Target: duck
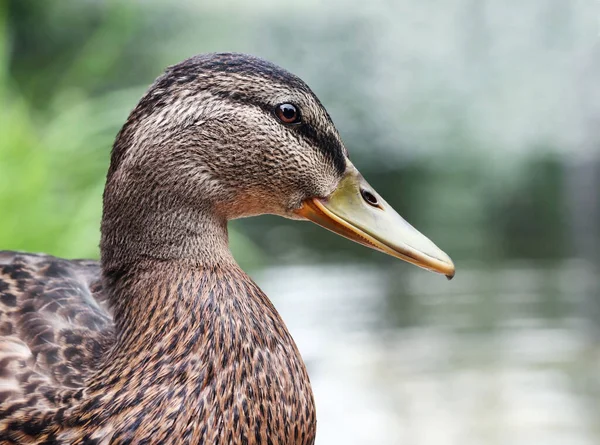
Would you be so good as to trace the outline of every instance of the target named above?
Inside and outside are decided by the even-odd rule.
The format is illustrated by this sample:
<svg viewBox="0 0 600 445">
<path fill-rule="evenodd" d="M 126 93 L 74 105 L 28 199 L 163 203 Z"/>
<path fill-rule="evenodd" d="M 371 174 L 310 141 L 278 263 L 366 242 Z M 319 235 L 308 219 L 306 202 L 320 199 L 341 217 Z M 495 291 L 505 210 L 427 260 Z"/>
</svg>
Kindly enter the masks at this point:
<svg viewBox="0 0 600 445">
<path fill-rule="evenodd" d="M 183 444 L 310 445 L 316 441 L 316 410 L 309 375 L 296 344 L 272 302 L 235 262 L 228 245 L 227 221 L 266 213 L 312 222 L 353 241 L 450 278 L 456 269 L 450 257 L 402 218 L 360 175 L 324 106 L 302 79 L 261 58 L 237 53 L 214 53 L 195 56 L 168 68 L 147 90 L 117 135 L 111 153 L 103 199 L 99 261 L 61 259 L 46 254 L 0 251 L 0 444 Z"/>
</svg>

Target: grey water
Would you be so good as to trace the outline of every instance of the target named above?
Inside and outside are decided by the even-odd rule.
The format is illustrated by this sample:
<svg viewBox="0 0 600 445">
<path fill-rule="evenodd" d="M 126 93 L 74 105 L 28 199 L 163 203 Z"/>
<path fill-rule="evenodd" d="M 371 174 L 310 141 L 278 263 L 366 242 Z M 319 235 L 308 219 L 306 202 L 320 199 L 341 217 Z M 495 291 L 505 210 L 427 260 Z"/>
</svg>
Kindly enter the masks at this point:
<svg viewBox="0 0 600 445">
<path fill-rule="evenodd" d="M 550 264 L 515 262 L 492 266 L 483 264 L 459 265 L 453 282 L 399 262 L 387 267 L 362 265 L 320 265 L 267 267 L 253 276 L 272 299 L 292 333 L 309 369 L 317 406 L 318 444 L 507 445 L 591 445 L 600 443 L 600 339 L 598 318 L 597 271 L 585 261 L 573 260 Z"/>
</svg>

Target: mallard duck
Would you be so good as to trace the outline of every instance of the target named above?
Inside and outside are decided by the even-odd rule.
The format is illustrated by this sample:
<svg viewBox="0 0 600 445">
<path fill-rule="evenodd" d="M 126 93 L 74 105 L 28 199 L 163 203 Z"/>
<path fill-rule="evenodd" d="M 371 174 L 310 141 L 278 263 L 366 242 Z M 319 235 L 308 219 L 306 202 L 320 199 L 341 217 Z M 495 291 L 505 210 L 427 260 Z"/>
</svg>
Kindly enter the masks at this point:
<svg viewBox="0 0 600 445">
<path fill-rule="evenodd" d="M 272 303 L 235 262 L 228 248 L 227 221 L 259 214 L 274 214 L 293 219 L 309 220 L 361 244 L 452 278 L 455 267 L 448 256 L 399 216 L 359 174 L 323 105 L 301 79 L 270 63 L 251 56 L 229 53 L 200 55 L 168 68 L 145 93 L 116 137 L 106 182 L 101 229 L 101 262 L 59 259 L 48 255 L 0 252 L 0 442 L 18 444 L 314 444 L 316 428 L 315 408 L 307 371 L 294 341 Z"/>
</svg>

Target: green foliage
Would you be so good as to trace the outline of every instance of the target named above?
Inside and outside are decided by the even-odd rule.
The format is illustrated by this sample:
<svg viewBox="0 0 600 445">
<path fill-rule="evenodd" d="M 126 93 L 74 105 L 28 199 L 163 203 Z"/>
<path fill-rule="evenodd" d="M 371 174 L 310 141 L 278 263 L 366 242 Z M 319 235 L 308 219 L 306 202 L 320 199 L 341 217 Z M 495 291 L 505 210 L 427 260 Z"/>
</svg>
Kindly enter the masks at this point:
<svg viewBox="0 0 600 445">
<path fill-rule="evenodd" d="M 101 79 L 115 61 L 115 50 L 99 54 L 94 44 L 96 37 L 92 34 L 79 42 L 83 48 L 78 55 L 67 63 L 63 60 L 48 61 L 47 69 L 30 70 L 27 75 L 16 77 L 13 72 L 23 70 L 28 64 L 29 52 L 9 59 L 9 44 L 20 34 L 18 24 L 27 25 L 27 20 L 19 21 L 16 16 L 22 11 L 11 10 L 13 21 L 7 27 L 7 11 L 3 10 L 0 41 L 3 56 L 1 60 L 0 93 L 4 105 L 0 110 L 0 119 L 3 128 L 0 134 L 0 208 L 4 210 L 0 222 L 0 244 L 2 248 L 48 252 L 56 255 L 98 257 L 98 248 L 101 194 L 110 146 L 120 124 L 141 90 L 124 89 L 107 95 L 93 96 L 91 86 L 77 82 L 73 79 Z M 109 23 L 106 29 L 116 29 Z M 108 48 L 119 48 L 114 44 Z"/>
<path fill-rule="evenodd" d="M 125 2 L 82 2 L 70 0 L 59 3 L 17 0 L 0 7 L 0 51 L 0 96 L 3 106 L 0 110 L 0 212 L 0 249 L 46 252 L 59 256 L 97 258 L 102 194 L 111 146 L 117 132 L 146 87 L 168 62 L 155 54 L 138 51 L 140 42 L 155 30 L 161 14 L 146 15 L 140 8 Z M 234 252 L 240 262 L 256 266 L 261 263 L 259 250 L 248 238 L 234 230 L 231 235 Z"/>
</svg>

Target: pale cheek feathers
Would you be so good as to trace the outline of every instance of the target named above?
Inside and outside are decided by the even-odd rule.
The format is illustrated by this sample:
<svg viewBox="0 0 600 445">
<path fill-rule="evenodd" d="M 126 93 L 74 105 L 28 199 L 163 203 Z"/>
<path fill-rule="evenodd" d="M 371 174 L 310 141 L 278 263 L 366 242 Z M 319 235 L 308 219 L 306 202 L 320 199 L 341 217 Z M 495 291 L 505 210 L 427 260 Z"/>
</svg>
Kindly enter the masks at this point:
<svg viewBox="0 0 600 445">
<path fill-rule="evenodd" d="M 178 97 L 168 105 L 145 117 L 135 132 L 121 168 L 126 169 L 128 164 L 149 165 L 156 161 L 156 150 L 170 150 L 158 157 L 164 159 L 164 155 L 181 157 L 181 178 L 188 182 L 186 189 L 201 189 L 212 195 L 208 198 L 215 202 L 226 200 L 232 211 L 241 216 L 268 212 L 287 215 L 290 210 L 298 207 L 303 199 L 316 196 L 327 196 L 333 191 L 339 180 L 338 174 L 318 148 L 313 146 L 292 128 L 288 128 L 280 123 L 267 111 L 255 105 L 231 101 L 206 92 L 181 91 Z M 231 202 L 234 196 L 239 197 L 240 202 Z M 280 92 L 282 101 L 288 96 Z"/>
</svg>

